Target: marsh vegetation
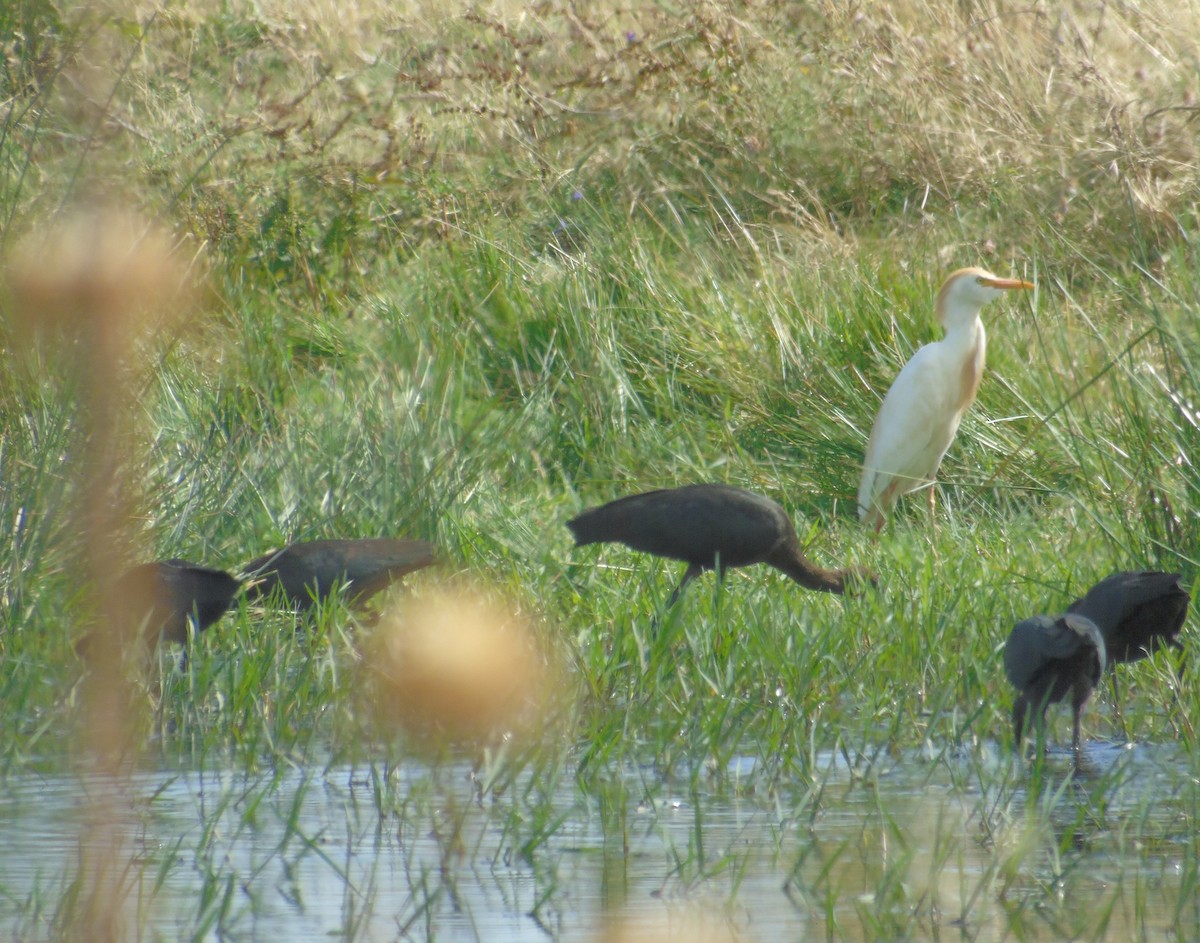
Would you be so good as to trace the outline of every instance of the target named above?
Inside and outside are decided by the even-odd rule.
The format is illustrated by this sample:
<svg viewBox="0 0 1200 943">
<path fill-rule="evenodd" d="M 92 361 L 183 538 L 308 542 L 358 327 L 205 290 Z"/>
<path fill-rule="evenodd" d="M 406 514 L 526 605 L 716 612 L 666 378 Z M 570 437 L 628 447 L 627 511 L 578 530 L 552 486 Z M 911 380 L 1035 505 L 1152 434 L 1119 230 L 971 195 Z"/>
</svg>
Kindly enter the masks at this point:
<svg viewBox="0 0 1200 943">
<path fill-rule="evenodd" d="M 1057 612 L 1114 569 L 1161 568 L 1194 583 L 1200 519 L 1200 8 L 1180 3 L 897 3 L 495 4 L 212 2 L 81 5 L 29 0 L 0 7 L 0 243 L 6 260 L 0 342 L 0 790 L 0 923 L 15 940 L 69 937 L 108 895 L 108 939 L 258 939 L 277 934 L 369 939 L 623 939 L 621 920 L 702 920 L 717 939 L 1190 939 L 1200 934 L 1198 687 L 1171 650 L 1122 668 L 1120 711 L 1106 682 L 1088 705 L 1082 771 L 1058 748 L 1032 767 L 1014 763 L 1002 643 L 1019 619 Z M 467 579 L 501 600 L 554 680 L 548 710 L 516 737 L 440 741 L 377 712 L 365 620 L 335 600 L 301 615 L 238 603 L 189 647 L 128 658 L 114 645 L 86 672 L 74 645 L 112 603 L 87 575 L 172 556 L 228 570 L 290 541 L 362 536 L 429 540 L 442 562 L 393 591 L 419 601 Z M 967 264 L 1036 282 L 1037 290 L 986 310 L 990 357 L 978 396 L 941 468 L 936 527 L 919 498 L 902 501 L 879 538 L 858 524 L 854 498 L 870 424 L 893 376 L 918 346 L 938 336 L 931 300 L 946 273 Z M 636 491 L 703 481 L 736 484 L 781 502 L 811 560 L 879 573 L 879 591 L 847 596 L 806 592 L 765 566 L 697 583 L 664 613 L 679 566 L 614 546 L 575 548 L 565 522 L 585 508 Z M 137 254 L 104 254 L 133 211 L 165 236 Z M 104 307 L 131 297 L 155 300 L 154 318 Z M 1056 744 L 1066 746 L 1069 720 L 1050 714 Z M 70 229 L 84 207 L 94 229 Z"/>
</svg>

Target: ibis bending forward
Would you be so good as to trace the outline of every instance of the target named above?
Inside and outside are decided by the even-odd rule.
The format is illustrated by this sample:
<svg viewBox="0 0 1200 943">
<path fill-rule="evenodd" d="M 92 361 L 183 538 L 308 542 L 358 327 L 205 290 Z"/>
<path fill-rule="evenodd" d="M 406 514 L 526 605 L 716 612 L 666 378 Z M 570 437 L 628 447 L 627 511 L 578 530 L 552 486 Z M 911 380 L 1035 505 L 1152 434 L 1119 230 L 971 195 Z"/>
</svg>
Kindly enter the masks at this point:
<svg viewBox="0 0 1200 943">
<path fill-rule="evenodd" d="M 247 588 L 247 598 L 270 598 L 280 588 L 284 600 L 291 608 L 303 610 L 326 598 L 343 585 L 350 605 L 359 606 L 407 573 L 432 565 L 435 561 L 432 545 L 420 540 L 375 538 L 319 540 L 293 543 L 282 549 L 260 556 L 246 565 L 245 572 L 250 582 Z"/>
<path fill-rule="evenodd" d="M 1004 650 L 1005 675 L 1018 691 L 1013 710 L 1014 733 L 1017 749 L 1021 745 L 1027 711 L 1032 707 L 1040 730 L 1044 729 L 1045 714 L 1049 704 L 1060 702 L 1070 694 L 1073 713 L 1073 748 L 1078 758 L 1080 747 L 1080 720 L 1082 709 L 1100 680 L 1105 668 L 1106 654 L 1103 636 L 1094 621 L 1075 613 L 1069 613 L 1058 617 L 1038 616 L 1023 620 L 1013 628 Z"/>
<path fill-rule="evenodd" d="M 122 607 L 122 627 L 132 630 L 123 636 L 127 641 L 137 636 L 151 645 L 161 641 L 187 643 L 190 626 L 197 635 L 219 620 L 228 609 L 241 586 L 241 582 L 225 571 L 173 558 L 164 561 L 141 564 L 125 572 L 114 585 L 114 597 Z M 95 642 L 95 630 L 84 635 L 76 644 L 77 653 L 84 656 Z"/>
<path fill-rule="evenodd" d="M 1085 595 L 1069 605 L 1068 612 L 1085 616 L 1098 626 L 1105 640 L 1108 664 L 1137 661 L 1147 657 L 1162 647 L 1184 648 L 1178 638 L 1188 611 L 1190 596 L 1180 583 L 1180 574 L 1151 571 L 1116 572 L 1095 585 Z"/>
<path fill-rule="evenodd" d="M 783 507 L 770 498 L 732 486 L 716 484 L 694 484 L 676 488 L 657 490 L 625 497 L 584 512 L 567 523 L 579 546 L 600 542 L 620 542 L 635 550 L 685 562 L 687 566 L 681 581 L 666 603 L 669 608 L 690 581 L 706 570 L 716 570 L 721 577 L 726 569 L 760 563 L 768 563 L 808 589 L 841 594 L 857 583 L 875 583 L 875 576 L 863 568 L 825 569 L 811 562 L 803 553 L 793 524 Z"/>
<path fill-rule="evenodd" d="M 986 333 L 979 315 L 983 306 L 1008 291 L 1035 287 L 1024 280 L 999 278 L 980 268 L 964 268 L 953 273 L 943 284 L 935 300 L 935 315 L 945 331 L 944 339 L 921 347 L 902 369 L 891 386 L 874 421 L 865 456 L 858 496 L 859 518 L 880 531 L 899 495 L 929 486 L 931 510 L 934 502 L 933 482 L 944 455 L 954 439 L 962 417 L 974 400 L 982 377 L 986 352 Z"/>
</svg>

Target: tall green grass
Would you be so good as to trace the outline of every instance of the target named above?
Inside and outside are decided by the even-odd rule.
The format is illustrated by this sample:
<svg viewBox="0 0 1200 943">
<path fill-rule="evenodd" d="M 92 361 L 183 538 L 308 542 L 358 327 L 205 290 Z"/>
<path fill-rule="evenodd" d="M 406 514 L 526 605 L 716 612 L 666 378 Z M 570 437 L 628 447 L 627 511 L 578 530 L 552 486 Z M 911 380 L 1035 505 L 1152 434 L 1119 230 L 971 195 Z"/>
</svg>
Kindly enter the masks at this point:
<svg viewBox="0 0 1200 943">
<path fill-rule="evenodd" d="M 912 1 L 886 9 L 729 5 L 454 10 L 361 5 L 342 15 L 181 3 L 143 20 L 34 2 L 0 15 L 0 185 L 4 247 L 74 203 L 99 195 L 132 203 L 172 225 L 188 258 L 201 247 L 210 290 L 205 310 L 168 335 L 143 341 L 128 469 L 144 497 L 135 526 L 144 558 L 178 556 L 234 569 L 274 544 L 318 537 L 403 535 L 433 540 L 447 570 L 478 574 L 533 601 L 546 642 L 566 652 L 574 698 L 542 750 L 501 752 L 487 782 L 513 788 L 520 770 L 573 771 L 585 793 L 606 796 L 631 764 L 732 790 L 820 789 L 827 755 L 843 756 L 866 776 L 887 756 L 985 754 L 1008 747 L 1010 695 L 1000 669 L 1001 644 L 1015 620 L 1057 610 L 1110 570 L 1155 566 L 1196 578 L 1200 379 L 1196 10 L 1078 3 L 1053 11 L 1001 2 L 945 5 Z M 72 646 L 91 618 L 79 603 L 77 390 L 60 347 L 32 344 L 8 318 L 0 322 L 0 595 L 0 692 L 3 770 L 60 760 L 72 750 L 80 670 Z M 192 647 L 185 667 L 166 652 L 136 690 L 147 760 L 259 767 L 310 757 L 395 759 L 408 745 L 367 725 L 355 700 L 361 660 L 354 618 L 334 605 L 312 624 L 240 605 Z M 980 393 L 942 467 L 935 526 L 917 497 L 904 502 L 879 540 L 858 527 L 853 500 L 868 429 L 888 384 L 916 347 L 937 337 L 930 302 L 945 273 L 967 263 L 1037 279 L 1037 293 L 988 308 L 989 364 Z M 660 610 L 681 568 L 613 546 L 574 549 L 563 522 L 584 507 L 633 491 L 703 480 L 737 483 L 780 499 L 822 564 L 868 564 L 880 574 L 879 591 L 844 599 L 810 594 L 765 569 L 697 580 L 672 612 Z M 1139 742 L 1180 741 L 1184 765 L 1195 769 L 1195 688 L 1162 658 L 1123 670 L 1123 727 Z M 896 865 L 861 918 L 879 935 L 913 936 L 930 924 L 896 922 L 907 865 Z M 528 796 L 538 826 L 507 825 L 533 857 L 560 825 L 546 800 Z M 1117 737 L 1121 726 L 1105 690 L 1085 715 L 1089 737 Z M 231 891 L 213 877 L 197 925 L 220 923 Z M 937 832 L 920 866 L 937 870 L 957 852 Z M 757 760 L 749 784 L 728 773 L 746 755 Z M 1032 918 L 1021 903 L 1007 911 L 1015 927 Z M 1021 870 L 998 859 L 989 881 Z"/>
</svg>

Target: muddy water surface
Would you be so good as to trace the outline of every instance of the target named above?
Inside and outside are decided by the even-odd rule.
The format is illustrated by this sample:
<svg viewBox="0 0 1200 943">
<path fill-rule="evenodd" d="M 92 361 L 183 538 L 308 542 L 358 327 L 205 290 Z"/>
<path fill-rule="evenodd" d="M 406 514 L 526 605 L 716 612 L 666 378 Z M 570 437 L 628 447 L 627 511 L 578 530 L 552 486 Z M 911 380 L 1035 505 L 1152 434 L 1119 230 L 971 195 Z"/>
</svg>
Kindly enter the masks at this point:
<svg viewBox="0 0 1200 943">
<path fill-rule="evenodd" d="M 146 939 L 319 940 L 592 940 L 611 915 L 681 926 L 698 916 L 706 928 L 744 940 L 1004 939 L 1200 939 L 1196 821 L 1200 791 L 1170 748 L 1091 745 L 1086 769 L 1074 776 L 1067 755 L 1051 755 L 1040 777 L 985 746 L 967 755 L 909 756 L 865 763 L 841 754 L 822 756 L 805 782 L 760 782 L 752 759 L 737 760 L 722 772 L 664 778 L 649 768 L 628 769 L 584 784 L 568 773 L 551 786 L 521 780 L 498 793 L 481 788 L 480 775 L 467 764 L 298 766 L 255 773 L 185 769 L 141 772 L 120 789 L 122 848 L 114 857 L 128 865 L 127 923 Z M 79 868 L 82 795 L 105 787 L 72 775 L 20 774 L 0 782 L 0 939 L 51 938 Z"/>
</svg>

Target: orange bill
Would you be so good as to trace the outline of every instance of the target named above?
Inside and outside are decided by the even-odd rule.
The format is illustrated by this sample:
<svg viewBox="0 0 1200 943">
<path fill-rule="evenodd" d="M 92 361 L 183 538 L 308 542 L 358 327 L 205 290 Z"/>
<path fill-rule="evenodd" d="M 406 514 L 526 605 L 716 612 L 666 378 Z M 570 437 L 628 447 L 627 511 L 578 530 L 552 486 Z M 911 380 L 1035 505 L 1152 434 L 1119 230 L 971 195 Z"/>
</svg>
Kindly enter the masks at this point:
<svg viewBox="0 0 1200 943">
<path fill-rule="evenodd" d="M 1035 287 L 1033 283 L 1019 279 L 982 277 L 979 280 L 980 284 L 991 288 L 1005 290 L 1031 290 Z"/>
</svg>

